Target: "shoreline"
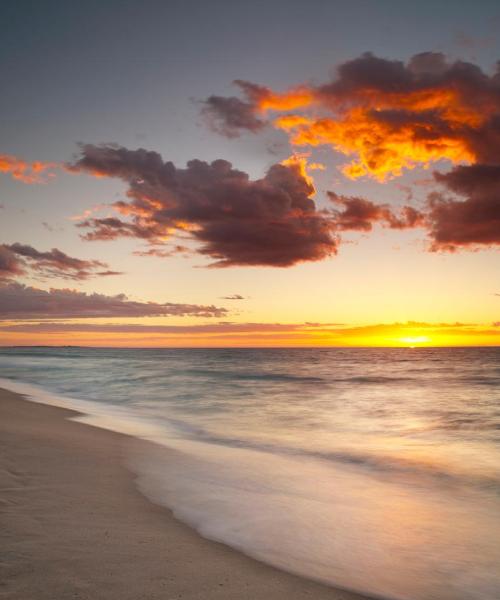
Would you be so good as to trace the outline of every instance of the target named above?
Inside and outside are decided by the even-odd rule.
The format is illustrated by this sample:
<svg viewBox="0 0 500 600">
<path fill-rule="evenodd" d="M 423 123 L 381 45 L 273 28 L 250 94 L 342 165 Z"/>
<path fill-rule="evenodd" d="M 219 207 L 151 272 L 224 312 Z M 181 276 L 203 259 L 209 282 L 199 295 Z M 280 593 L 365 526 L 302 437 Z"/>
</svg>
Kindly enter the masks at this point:
<svg viewBox="0 0 500 600">
<path fill-rule="evenodd" d="M 136 489 L 133 473 L 125 466 L 124 458 L 128 447 L 152 443 L 69 419 L 81 415 L 76 411 L 31 401 L 19 394 L 0 388 L 0 485 L 3 491 L 0 507 L 2 557 L 0 578 L 3 597 L 9 600 L 19 600 L 34 597 L 40 600 L 149 599 L 261 599 L 277 600 L 309 598 L 317 600 L 369 600 L 366 596 L 338 589 L 282 571 L 245 555 L 223 544 L 203 538 L 193 529 L 176 519 L 169 510 L 150 501 Z"/>
</svg>

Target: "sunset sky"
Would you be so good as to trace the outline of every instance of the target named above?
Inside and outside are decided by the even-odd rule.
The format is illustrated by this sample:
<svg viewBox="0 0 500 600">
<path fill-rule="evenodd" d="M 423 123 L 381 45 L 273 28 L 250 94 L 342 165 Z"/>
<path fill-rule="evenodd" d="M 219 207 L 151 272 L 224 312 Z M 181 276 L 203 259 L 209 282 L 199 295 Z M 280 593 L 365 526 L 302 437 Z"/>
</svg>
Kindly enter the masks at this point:
<svg viewBox="0 0 500 600">
<path fill-rule="evenodd" d="M 500 345 L 500 41 L 500 7 L 497 1 L 467 2 L 326 1 L 216 2 L 131 1 L 33 2 L 21 1 L 3 6 L 0 42 L 1 93 L 0 98 L 0 345 L 61 344 L 111 346 Z"/>
</svg>

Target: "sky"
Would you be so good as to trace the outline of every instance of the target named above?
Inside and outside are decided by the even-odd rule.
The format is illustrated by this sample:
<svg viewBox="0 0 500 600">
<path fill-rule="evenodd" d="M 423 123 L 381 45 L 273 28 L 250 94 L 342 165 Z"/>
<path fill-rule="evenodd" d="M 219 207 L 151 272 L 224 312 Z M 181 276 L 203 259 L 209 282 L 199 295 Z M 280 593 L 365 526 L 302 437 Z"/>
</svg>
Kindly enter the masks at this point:
<svg viewBox="0 0 500 600">
<path fill-rule="evenodd" d="M 500 285 L 498 253 L 500 242 L 500 35 L 500 8 L 497 2 L 319 1 L 217 2 L 149 0 L 138 1 L 30 2 L 21 0 L 3 7 L 0 45 L 0 345 L 199 346 L 368 346 L 500 345 Z"/>
</svg>

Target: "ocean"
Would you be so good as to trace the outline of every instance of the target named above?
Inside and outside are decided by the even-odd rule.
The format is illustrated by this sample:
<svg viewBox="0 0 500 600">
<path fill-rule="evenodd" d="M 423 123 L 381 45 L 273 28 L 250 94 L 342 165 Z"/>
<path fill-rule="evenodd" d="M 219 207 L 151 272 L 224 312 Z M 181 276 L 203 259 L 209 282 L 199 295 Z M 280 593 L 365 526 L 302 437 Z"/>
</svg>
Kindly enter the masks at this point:
<svg viewBox="0 0 500 600">
<path fill-rule="evenodd" d="M 402 600 L 498 600 L 500 596 L 500 348 L 284 349 L 107 349 L 45 348 L 0 348 L 0 385 L 29 395 L 35 400 L 77 409 L 84 414 L 79 420 L 157 442 L 156 451 L 129 456 L 129 465 L 136 474 L 138 488 L 156 503 L 165 505 L 204 536 L 225 543 L 264 562 L 310 578 L 377 597 Z"/>
</svg>

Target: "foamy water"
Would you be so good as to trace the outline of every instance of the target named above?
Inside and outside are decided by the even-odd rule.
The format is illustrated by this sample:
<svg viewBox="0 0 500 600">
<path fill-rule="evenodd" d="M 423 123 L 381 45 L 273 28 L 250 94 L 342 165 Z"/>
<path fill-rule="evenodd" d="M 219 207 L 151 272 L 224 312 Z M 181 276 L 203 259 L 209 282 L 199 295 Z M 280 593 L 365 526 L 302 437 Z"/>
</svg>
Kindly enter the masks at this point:
<svg viewBox="0 0 500 600">
<path fill-rule="evenodd" d="M 155 452 L 130 457 L 141 490 L 153 500 L 167 506 L 206 537 L 222 541 L 268 563 L 328 583 L 388 598 L 415 600 L 498 600 L 500 596 L 500 349 L 430 349 L 154 350 L 44 349 L 0 349 L 0 384 L 32 395 L 40 401 L 76 408 L 87 415 L 83 420 L 159 442 Z M 165 446 L 177 450 L 174 461 Z"/>
</svg>

